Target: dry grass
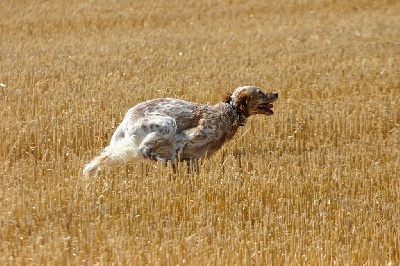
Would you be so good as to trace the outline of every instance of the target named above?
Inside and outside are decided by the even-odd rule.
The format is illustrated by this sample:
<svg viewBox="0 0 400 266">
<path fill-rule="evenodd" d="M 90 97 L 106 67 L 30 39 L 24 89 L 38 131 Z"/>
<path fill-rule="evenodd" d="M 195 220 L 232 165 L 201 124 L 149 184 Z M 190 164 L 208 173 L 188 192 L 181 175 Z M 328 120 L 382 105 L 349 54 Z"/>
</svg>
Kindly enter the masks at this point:
<svg viewBox="0 0 400 266">
<path fill-rule="evenodd" d="M 286 1 L 184 1 L 82 1 L 21 1 L 0 1 L 0 105 L 0 153 L 2 185 L 0 189 L 0 265 L 116 264 L 197 265 L 267 264 L 272 265 L 398 265 L 400 261 L 400 41 L 400 3 L 396 1 L 327 1 L 296 0 Z M 183 165 L 177 174 L 157 164 L 135 163 L 101 174 L 98 179 L 82 180 L 81 167 L 109 141 L 111 134 L 129 107 L 143 100 L 167 96 L 205 103 L 214 102 L 237 86 L 251 84 L 281 93 L 272 118 L 254 117 L 223 150 L 204 162 L 200 172 L 187 176 Z"/>
</svg>

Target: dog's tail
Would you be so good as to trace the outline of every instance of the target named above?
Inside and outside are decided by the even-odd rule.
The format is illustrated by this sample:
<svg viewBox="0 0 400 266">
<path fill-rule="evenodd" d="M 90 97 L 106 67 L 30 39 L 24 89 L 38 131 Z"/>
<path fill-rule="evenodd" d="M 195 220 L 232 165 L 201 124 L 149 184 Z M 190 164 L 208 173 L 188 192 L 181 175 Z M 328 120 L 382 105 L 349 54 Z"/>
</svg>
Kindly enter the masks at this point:
<svg viewBox="0 0 400 266">
<path fill-rule="evenodd" d="M 105 148 L 100 155 L 96 156 L 93 160 L 84 166 L 83 173 L 85 177 L 92 177 L 97 176 L 99 170 L 103 168 L 103 166 L 110 167 L 114 167 L 126 162 L 134 160 L 138 155 L 135 139 L 132 137 L 125 137 Z"/>
</svg>

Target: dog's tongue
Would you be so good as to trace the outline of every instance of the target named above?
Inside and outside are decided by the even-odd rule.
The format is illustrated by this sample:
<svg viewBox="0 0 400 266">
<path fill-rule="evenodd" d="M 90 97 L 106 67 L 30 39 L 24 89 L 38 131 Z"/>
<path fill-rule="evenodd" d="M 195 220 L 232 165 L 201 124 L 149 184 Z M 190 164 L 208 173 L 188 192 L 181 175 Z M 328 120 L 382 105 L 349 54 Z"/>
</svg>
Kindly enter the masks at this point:
<svg viewBox="0 0 400 266">
<path fill-rule="evenodd" d="M 258 107 L 263 110 L 268 114 L 271 115 L 275 113 L 271 110 L 273 107 L 274 106 L 270 103 L 265 103 L 267 104 L 263 104 Z"/>
<path fill-rule="evenodd" d="M 273 108 L 273 105 L 270 103 L 265 103 L 267 104 L 263 104 L 259 106 L 259 108 L 264 110 L 268 110 Z"/>
</svg>

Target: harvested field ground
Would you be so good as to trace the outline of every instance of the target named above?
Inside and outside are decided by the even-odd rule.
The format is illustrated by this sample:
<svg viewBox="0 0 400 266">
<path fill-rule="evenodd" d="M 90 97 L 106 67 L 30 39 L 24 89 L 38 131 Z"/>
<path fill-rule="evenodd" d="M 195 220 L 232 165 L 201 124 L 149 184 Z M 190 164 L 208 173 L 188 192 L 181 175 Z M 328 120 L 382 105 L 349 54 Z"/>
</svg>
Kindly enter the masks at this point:
<svg viewBox="0 0 400 266">
<path fill-rule="evenodd" d="M 321 1 L 302 0 L 148 1 L 9 0 L 0 2 L 0 175 L 0 265 L 145 265 L 400 265 L 400 2 L 395 0 Z M 127 109 L 139 102 L 158 97 L 174 97 L 201 103 L 214 103 L 240 85 L 258 85 L 265 91 L 279 91 L 279 97 L 273 117 L 252 117 L 231 142 L 214 156 L 204 160 L 199 173 L 187 174 L 182 164 L 174 174 L 172 168 L 149 162 L 132 163 L 114 170 L 102 172 L 98 178 L 84 180 L 81 168 L 106 145 Z"/>
</svg>

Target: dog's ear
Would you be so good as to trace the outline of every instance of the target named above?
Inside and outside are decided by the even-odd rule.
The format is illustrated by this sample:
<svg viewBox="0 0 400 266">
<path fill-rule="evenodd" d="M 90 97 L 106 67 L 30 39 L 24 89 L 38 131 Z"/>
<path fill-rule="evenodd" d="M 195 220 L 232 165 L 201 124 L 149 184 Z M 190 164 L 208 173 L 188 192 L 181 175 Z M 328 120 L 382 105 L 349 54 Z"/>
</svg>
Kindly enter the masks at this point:
<svg viewBox="0 0 400 266">
<path fill-rule="evenodd" d="M 235 100 L 235 104 L 234 104 L 236 109 L 241 111 L 243 115 L 244 115 L 247 117 L 249 116 L 248 103 L 250 97 L 247 91 L 242 91 L 237 95 Z"/>
<path fill-rule="evenodd" d="M 246 110 L 247 108 L 249 97 L 247 91 L 243 91 L 239 93 L 235 102 L 236 104 L 236 108 L 237 108 L 242 111 Z"/>
<path fill-rule="evenodd" d="M 231 95 L 233 94 L 227 93 L 225 97 L 224 97 L 222 101 L 225 103 L 230 103 L 231 99 Z"/>
</svg>

